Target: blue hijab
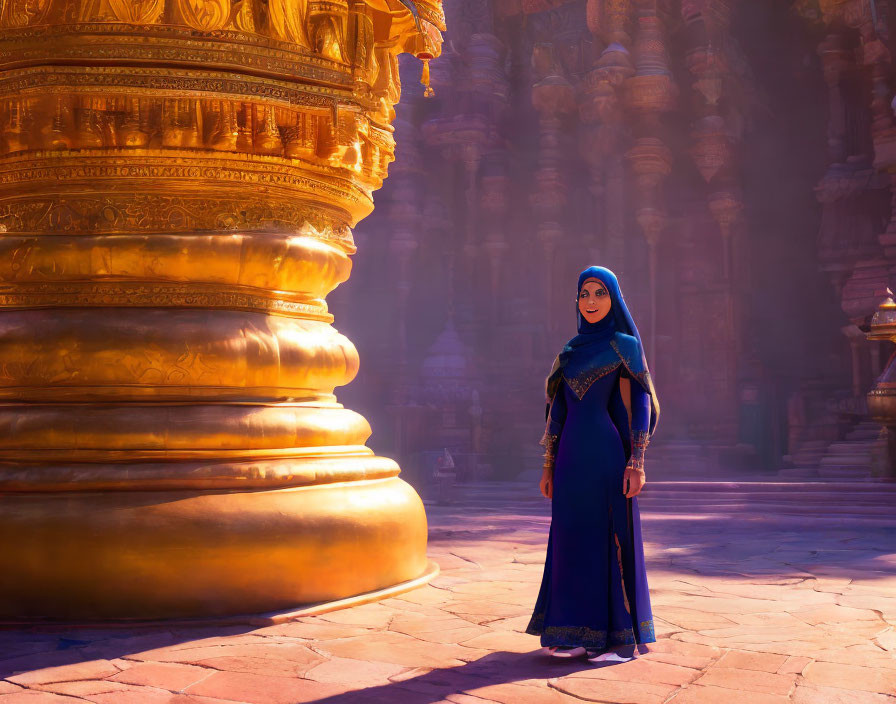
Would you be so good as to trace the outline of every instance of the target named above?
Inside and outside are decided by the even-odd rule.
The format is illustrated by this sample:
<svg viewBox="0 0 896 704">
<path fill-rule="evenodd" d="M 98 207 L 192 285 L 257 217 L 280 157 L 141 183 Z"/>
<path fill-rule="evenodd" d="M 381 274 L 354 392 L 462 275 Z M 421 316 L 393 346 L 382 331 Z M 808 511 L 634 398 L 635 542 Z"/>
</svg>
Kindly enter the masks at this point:
<svg viewBox="0 0 896 704">
<path fill-rule="evenodd" d="M 561 374 L 570 379 L 600 368 L 623 363 L 632 377 L 640 383 L 651 397 L 651 408 L 650 433 L 654 431 L 659 414 L 659 406 L 656 394 L 649 372 L 640 335 L 623 297 L 617 278 L 613 272 L 603 267 L 591 266 L 579 275 L 576 295 L 577 335 L 568 341 L 556 359 L 546 384 L 547 395 L 550 400 L 556 390 Z M 597 323 L 588 323 L 581 314 L 578 307 L 578 297 L 583 285 L 589 279 L 596 279 L 606 287 L 611 299 L 611 311 Z"/>
</svg>

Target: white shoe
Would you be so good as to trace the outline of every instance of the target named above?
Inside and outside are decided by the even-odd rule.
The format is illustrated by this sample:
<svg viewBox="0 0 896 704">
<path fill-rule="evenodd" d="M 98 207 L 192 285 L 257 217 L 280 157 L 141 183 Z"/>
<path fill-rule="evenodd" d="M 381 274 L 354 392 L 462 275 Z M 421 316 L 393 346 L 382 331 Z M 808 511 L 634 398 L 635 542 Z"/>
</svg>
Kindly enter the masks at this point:
<svg viewBox="0 0 896 704">
<path fill-rule="evenodd" d="M 546 648 L 552 657 L 561 658 L 572 658 L 579 657 L 586 654 L 586 651 L 584 647 L 578 647 L 566 648 L 555 646 L 555 647 Z"/>
<path fill-rule="evenodd" d="M 616 651 L 609 651 L 605 652 L 601 652 L 587 658 L 591 662 L 626 662 L 635 658 L 633 657 L 628 657 L 620 656 Z"/>
</svg>

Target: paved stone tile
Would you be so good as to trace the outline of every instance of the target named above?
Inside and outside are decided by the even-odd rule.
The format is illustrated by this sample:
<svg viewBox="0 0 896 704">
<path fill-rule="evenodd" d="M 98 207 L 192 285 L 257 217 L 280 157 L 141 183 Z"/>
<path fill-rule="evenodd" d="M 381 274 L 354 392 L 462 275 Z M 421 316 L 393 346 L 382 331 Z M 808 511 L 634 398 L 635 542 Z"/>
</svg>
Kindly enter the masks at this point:
<svg viewBox="0 0 896 704">
<path fill-rule="evenodd" d="M 148 686 L 126 685 L 121 689 L 93 694 L 82 695 L 83 700 L 96 704 L 189 704 L 182 696 L 163 689 Z"/>
<path fill-rule="evenodd" d="M 891 653 L 884 652 L 869 644 L 861 644 L 838 648 L 825 647 L 817 650 L 812 658 L 824 662 L 838 663 L 848 665 L 855 665 L 886 670 L 896 670 L 896 660 Z"/>
<path fill-rule="evenodd" d="M 812 658 L 795 656 L 787 656 L 785 661 L 777 671 L 778 674 L 801 673 L 812 660 Z"/>
<path fill-rule="evenodd" d="M 298 664 L 293 661 L 270 656 L 262 649 L 256 649 L 257 656 L 228 656 L 211 658 L 198 661 L 196 665 L 206 668 L 223 671 L 287 677 L 300 677 L 316 664 L 312 663 Z M 320 657 L 315 663 L 326 662 L 326 658 Z"/>
<path fill-rule="evenodd" d="M 800 629 L 805 629 L 806 623 L 787 611 L 767 613 L 764 612 L 754 613 L 728 614 L 726 617 L 733 623 L 747 626 L 769 626 L 784 630 L 785 629 L 793 630 Z"/>
<path fill-rule="evenodd" d="M 451 592 L 443 588 L 437 588 L 431 583 L 422 588 L 407 592 L 395 597 L 383 600 L 384 605 L 401 610 L 406 607 L 406 602 L 415 603 L 419 605 L 438 605 L 444 602 L 451 599 Z"/>
<path fill-rule="evenodd" d="M 455 694 L 451 694 L 445 699 L 435 702 L 435 704 L 493 704 L 495 700 L 486 699 L 462 693 L 457 693 Z"/>
<path fill-rule="evenodd" d="M 792 695 L 792 704 L 894 704 L 896 697 L 877 693 L 857 691 L 853 689 L 845 689 L 813 685 L 798 685 Z"/>
<path fill-rule="evenodd" d="M 144 662 L 135 665 L 108 679 L 127 684 L 151 686 L 172 691 L 180 691 L 210 675 L 211 671 L 207 669 L 190 665 L 167 663 L 152 663 Z"/>
<path fill-rule="evenodd" d="M 858 621 L 880 621 L 879 615 L 870 609 L 860 609 L 831 603 L 809 608 L 789 609 L 791 614 L 807 623 L 814 625 L 821 623 L 847 623 L 852 624 Z"/>
<path fill-rule="evenodd" d="M 682 629 L 699 631 L 709 629 L 730 627 L 736 625 L 735 621 L 723 615 L 700 609 L 666 605 L 656 605 L 654 609 L 654 614 Z"/>
<path fill-rule="evenodd" d="M 442 605 L 443 609 L 451 613 L 486 617 L 486 621 L 509 617 L 518 615 L 520 609 L 517 605 L 505 604 L 491 600 L 477 599 L 455 599 Z M 533 598 L 529 603 L 535 603 Z"/>
<path fill-rule="evenodd" d="M 711 664 L 721 655 L 721 651 L 717 648 L 688 643 L 667 638 L 659 638 L 656 642 L 648 644 L 649 651 L 640 655 L 642 659 L 652 660 L 699 670 L 706 668 Z"/>
<path fill-rule="evenodd" d="M 257 632 L 241 632 L 241 633 L 225 636 L 218 635 L 210 637 L 194 638 L 189 633 L 185 633 L 183 638 L 176 640 L 169 645 L 158 648 L 148 649 L 137 647 L 130 652 L 140 652 L 152 655 L 159 652 L 174 652 L 182 650 L 194 650 L 202 648 L 211 648 L 219 646 L 258 645 L 268 642 Z M 274 637 L 272 642 L 281 642 L 284 640 Z"/>
<path fill-rule="evenodd" d="M 806 667 L 802 675 L 808 683 L 832 687 L 838 687 L 885 694 L 896 694 L 896 671 L 889 671 L 880 669 L 847 664 L 823 662 L 813 662 Z"/>
<path fill-rule="evenodd" d="M 762 693 L 751 691 L 739 691 L 713 686 L 703 686 L 695 684 L 682 690 L 669 700 L 667 704 L 791 704 L 790 698 L 786 695 Z"/>
<path fill-rule="evenodd" d="M 326 683 L 321 683 L 303 679 L 263 676 L 245 673 L 217 672 L 187 690 L 187 694 L 234 700 L 251 704 L 303 704 L 327 697 L 344 693 L 346 688 Z"/>
<path fill-rule="evenodd" d="M 0 695 L 0 704 L 73 704 L 74 700 L 70 697 L 47 692 L 43 692 L 28 690 L 23 690 L 18 692 Z"/>
<path fill-rule="evenodd" d="M 174 634 L 166 630 L 132 635 L 120 632 L 109 638 L 103 638 L 91 637 L 89 632 L 83 633 L 82 638 L 89 641 L 93 644 L 104 646 L 120 654 L 131 653 L 155 649 L 176 646 L 184 641 L 178 639 Z M 193 641 L 202 636 L 194 634 L 189 640 Z"/>
<path fill-rule="evenodd" d="M 334 657 L 310 669 L 304 674 L 305 678 L 319 682 L 356 687 L 382 684 L 389 682 L 390 678 L 403 672 L 409 668 L 389 663 Z"/>
<path fill-rule="evenodd" d="M 628 662 L 593 665 L 588 669 L 568 675 L 565 680 L 581 678 L 634 682 L 651 684 L 680 686 L 692 681 L 701 674 L 699 670 L 642 658 L 638 658 Z"/>
<path fill-rule="evenodd" d="M 151 662 L 155 661 L 192 664 L 219 669 L 231 669 L 235 671 L 257 671 L 261 674 L 287 674 L 293 676 L 300 676 L 308 669 L 326 659 L 310 648 L 311 643 L 285 643 L 261 640 L 252 644 L 216 645 L 175 650 L 167 649 L 136 654 L 130 657 L 138 660 Z M 244 666 L 234 667 L 239 662 Z"/>
<path fill-rule="evenodd" d="M 524 632 L 530 620 L 531 615 L 527 613 L 524 615 L 515 617 L 500 619 L 494 621 L 490 621 L 488 625 L 488 629 L 499 630 L 508 630 L 518 632 Z"/>
<path fill-rule="evenodd" d="M 758 671 L 754 669 L 742 669 L 730 667 L 722 667 L 717 664 L 707 669 L 701 677 L 694 683 L 706 686 L 716 686 L 739 691 L 744 691 L 783 695 L 788 695 L 794 686 L 795 674 L 775 674 L 765 671 Z"/>
<path fill-rule="evenodd" d="M 11 682 L 25 686 L 48 683 L 79 680 L 102 679 L 119 672 L 118 668 L 107 660 L 90 660 L 85 662 L 79 662 L 53 667 L 37 669 L 6 677 Z"/>
<path fill-rule="evenodd" d="M 465 620 L 443 612 L 435 616 L 428 616 L 416 613 L 398 615 L 390 622 L 389 630 L 411 636 L 420 640 L 438 643 L 460 643 L 478 636 L 491 633 L 492 629 L 472 624 Z"/>
<path fill-rule="evenodd" d="M 382 604 L 375 603 L 361 605 L 350 609 L 328 612 L 318 617 L 318 619 L 327 622 L 374 628 L 386 628 L 390 621 L 398 611 Z"/>
<path fill-rule="evenodd" d="M 494 671 L 468 666 L 461 668 L 412 668 L 389 678 L 391 684 L 400 688 L 401 691 L 412 692 L 437 698 L 446 697 L 453 693 L 466 692 L 496 683 L 518 682 L 523 680 L 525 676 L 514 673 L 503 673 L 505 677 L 495 676 Z"/>
<path fill-rule="evenodd" d="M 516 632 L 502 631 L 490 631 L 485 634 L 474 637 L 467 640 L 462 640 L 458 642 L 466 647 L 481 648 L 489 650 L 522 653 L 531 652 L 541 647 L 538 640 L 530 635 Z"/>
<path fill-rule="evenodd" d="M 510 684 L 490 685 L 468 690 L 464 693 L 478 698 L 487 702 L 495 702 L 501 704 L 577 704 L 578 699 L 563 692 L 541 687 L 537 688 L 518 684 L 508 683 Z M 457 702 L 456 695 L 448 695 L 447 700 Z"/>
<path fill-rule="evenodd" d="M 750 670 L 755 670 L 772 673 L 779 672 L 789 657 L 777 654 L 730 650 L 723 654 L 716 667 L 736 668 Z"/>
<path fill-rule="evenodd" d="M 39 685 L 33 687 L 42 691 L 46 691 L 59 694 L 81 697 L 106 693 L 110 692 L 127 691 L 131 688 L 127 685 L 122 683 L 105 680 L 87 680 L 85 681 L 62 682 Z"/>
<path fill-rule="evenodd" d="M 329 639 L 368 634 L 372 633 L 372 629 L 361 627 L 353 627 L 340 624 L 334 624 L 312 619 L 286 623 L 260 629 L 255 631 L 256 635 L 281 637 L 317 641 L 325 641 Z"/>
<path fill-rule="evenodd" d="M 400 628 L 390 627 L 390 630 L 411 636 L 418 640 L 433 643 L 449 644 L 462 643 L 477 636 L 490 633 L 488 629 L 468 623 L 467 627 L 456 628 L 445 630 L 428 630 L 415 632 L 404 628 Z"/>
<path fill-rule="evenodd" d="M 672 684 L 651 684 L 647 683 L 573 677 L 569 677 L 549 682 L 552 688 L 581 700 L 619 704 L 663 704 L 678 687 Z"/>
<path fill-rule="evenodd" d="M 353 659 L 387 662 L 405 666 L 447 667 L 463 665 L 465 659 L 474 659 L 488 653 L 488 651 L 456 645 L 429 643 L 423 648 L 418 640 L 398 633 L 383 632 L 375 640 L 363 636 L 329 641 L 317 647 L 317 652 Z"/>
<path fill-rule="evenodd" d="M 85 696 L 84 700 L 96 704 L 248 704 L 243 702 L 236 702 L 232 699 L 224 699 L 182 694 L 175 694 L 165 691 L 142 687 L 131 687 L 123 691 Z"/>
</svg>

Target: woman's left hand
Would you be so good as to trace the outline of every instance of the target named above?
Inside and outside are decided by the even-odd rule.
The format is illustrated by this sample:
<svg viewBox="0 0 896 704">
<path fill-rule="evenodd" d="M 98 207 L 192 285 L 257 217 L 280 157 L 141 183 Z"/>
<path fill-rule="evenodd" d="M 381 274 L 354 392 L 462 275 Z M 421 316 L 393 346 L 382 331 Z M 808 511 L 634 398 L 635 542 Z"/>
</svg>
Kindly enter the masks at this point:
<svg viewBox="0 0 896 704">
<path fill-rule="evenodd" d="M 625 469 L 623 480 L 623 492 L 628 499 L 639 494 L 646 481 L 646 477 L 643 469 L 636 469 L 630 462 Z"/>
</svg>

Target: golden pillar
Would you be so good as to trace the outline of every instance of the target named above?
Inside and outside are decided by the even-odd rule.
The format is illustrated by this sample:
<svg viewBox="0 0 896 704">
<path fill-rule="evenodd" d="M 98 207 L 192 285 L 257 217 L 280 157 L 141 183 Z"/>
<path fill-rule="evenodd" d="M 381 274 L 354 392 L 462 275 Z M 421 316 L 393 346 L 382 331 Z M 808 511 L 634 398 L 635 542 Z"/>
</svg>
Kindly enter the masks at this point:
<svg viewBox="0 0 896 704">
<path fill-rule="evenodd" d="M 391 587 L 426 575 L 426 520 L 421 501 L 391 460 L 375 456 L 364 444 L 371 431 L 366 419 L 338 404 L 332 391 L 356 375 L 358 352 L 332 325 L 324 297 L 350 274 L 353 225 L 369 213 L 394 152 L 391 122 L 400 90 L 397 55 L 407 50 L 425 59 L 438 55 L 443 18 L 439 0 L 77 0 L 5 0 L 0 3 L 0 553 L 0 618 L 156 618 L 269 611 Z"/>
</svg>

